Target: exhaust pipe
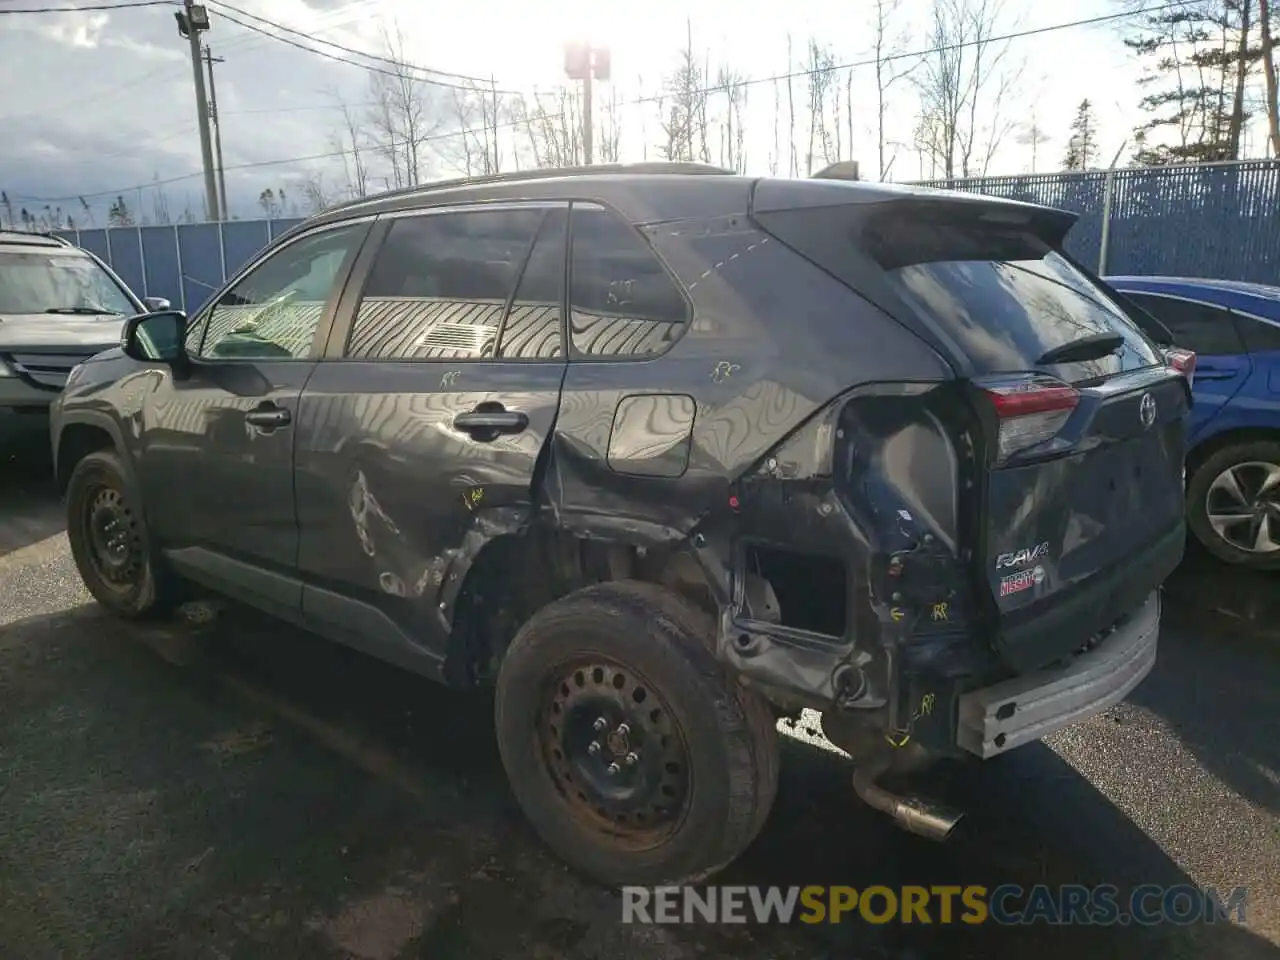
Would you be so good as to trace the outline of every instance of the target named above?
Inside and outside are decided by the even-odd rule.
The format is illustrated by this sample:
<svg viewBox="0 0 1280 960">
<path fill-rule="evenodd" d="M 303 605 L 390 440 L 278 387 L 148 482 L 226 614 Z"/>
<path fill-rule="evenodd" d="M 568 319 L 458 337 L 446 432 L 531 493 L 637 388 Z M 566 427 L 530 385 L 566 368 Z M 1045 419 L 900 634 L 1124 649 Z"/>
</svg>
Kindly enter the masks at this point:
<svg viewBox="0 0 1280 960">
<path fill-rule="evenodd" d="M 853 789 L 860 799 L 873 808 L 888 814 L 901 827 L 909 832 L 932 840 L 943 841 L 947 839 L 963 817 L 965 813 L 919 798 L 907 797 L 892 793 L 874 782 L 891 766 L 888 757 L 859 766 L 853 777 Z"/>
</svg>

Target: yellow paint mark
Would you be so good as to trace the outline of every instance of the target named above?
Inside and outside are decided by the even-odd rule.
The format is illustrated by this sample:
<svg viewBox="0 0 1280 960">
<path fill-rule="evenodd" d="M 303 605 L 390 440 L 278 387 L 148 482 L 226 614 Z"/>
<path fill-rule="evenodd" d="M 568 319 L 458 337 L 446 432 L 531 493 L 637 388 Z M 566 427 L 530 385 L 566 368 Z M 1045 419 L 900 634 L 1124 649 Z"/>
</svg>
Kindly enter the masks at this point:
<svg viewBox="0 0 1280 960">
<path fill-rule="evenodd" d="M 886 734 L 886 740 L 892 747 L 899 748 L 905 747 L 910 740 L 910 734 L 903 732 L 894 732 Z"/>
<path fill-rule="evenodd" d="M 891 619 L 895 622 L 899 622 L 903 620 L 905 616 L 905 611 L 901 608 L 895 607 L 890 610 Z"/>
<path fill-rule="evenodd" d="M 932 611 L 932 621 L 947 621 L 949 618 L 948 603 L 943 602 L 933 604 Z"/>
<path fill-rule="evenodd" d="M 471 511 L 482 502 L 484 497 L 484 489 L 480 487 L 476 487 L 464 493 L 463 497 L 464 505 Z"/>
<path fill-rule="evenodd" d="M 936 696 L 932 693 L 928 693 L 922 697 L 919 708 L 913 715 L 913 721 L 929 715 L 932 711 L 936 703 Z"/>
<path fill-rule="evenodd" d="M 719 361 L 714 368 L 712 372 L 712 377 L 713 381 L 719 383 L 727 380 L 737 371 L 741 369 L 740 365 L 732 363 L 728 361 Z"/>
</svg>

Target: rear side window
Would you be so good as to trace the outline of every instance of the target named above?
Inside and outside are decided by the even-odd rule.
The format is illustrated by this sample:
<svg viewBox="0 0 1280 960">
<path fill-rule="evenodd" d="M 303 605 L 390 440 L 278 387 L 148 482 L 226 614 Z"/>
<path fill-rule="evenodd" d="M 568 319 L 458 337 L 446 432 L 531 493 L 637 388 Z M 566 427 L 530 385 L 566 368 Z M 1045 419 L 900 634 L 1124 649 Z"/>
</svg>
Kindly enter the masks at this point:
<svg viewBox="0 0 1280 960">
<path fill-rule="evenodd" d="M 1164 324 L 1172 333 L 1175 345 L 1195 352 L 1199 355 L 1225 355 L 1242 353 L 1244 349 L 1231 314 L 1227 309 L 1154 294 L 1132 293 L 1130 297 Z"/>
<path fill-rule="evenodd" d="M 618 357 L 641 358 L 662 353 L 679 337 L 688 317 L 688 305 L 681 290 L 642 235 L 619 216 L 597 205 L 573 204 L 570 303 L 571 342 L 575 354 L 594 357 Z"/>
<path fill-rule="evenodd" d="M 365 284 L 346 353 L 352 359 L 397 360 L 477 360 L 494 359 L 502 317 L 546 210 L 539 208 L 481 210 L 407 217 L 395 220 Z"/>
<path fill-rule="evenodd" d="M 548 212 L 544 219 L 518 285 L 503 327 L 498 348 L 498 359 L 550 359 L 563 356 L 562 338 L 563 300 L 568 214 L 567 209 L 555 209 Z"/>
<path fill-rule="evenodd" d="M 1251 352 L 1280 351 L 1280 326 L 1261 320 L 1235 313 L 1234 317 L 1238 331 L 1242 336 L 1245 347 Z"/>
</svg>

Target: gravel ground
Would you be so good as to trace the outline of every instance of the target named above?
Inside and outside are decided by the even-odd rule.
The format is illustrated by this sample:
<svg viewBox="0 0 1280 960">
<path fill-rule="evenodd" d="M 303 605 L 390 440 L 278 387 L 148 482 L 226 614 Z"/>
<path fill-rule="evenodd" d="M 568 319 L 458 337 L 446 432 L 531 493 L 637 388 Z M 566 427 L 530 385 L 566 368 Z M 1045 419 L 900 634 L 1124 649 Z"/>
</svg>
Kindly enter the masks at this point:
<svg viewBox="0 0 1280 960">
<path fill-rule="evenodd" d="M 578 881 L 540 846 L 515 809 L 498 764 L 487 699 L 451 692 L 296 631 L 233 610 L 205 629 L 176 623 L 143 629 L 108 620 L 87 600 L 67 554 L 36 431 L 23 457 L 0 460 L 0 795 L 0 957 L 27 958 L 561 958 L 876 958 L 969 957 L 1280 958 L 1280 644 L 1265 626 L 1275 619 L 1271 584 L 1192 564 L 1174 579 L 1159 665 L 1128 702 L 1043 744 L 1032 745 L 952 779 L 946 790 L 971 813 L 945 846 L 905 835 L 853 799 L 844 757 L 788 737 L 778 803 L 759 841 L 717 881 L 723 884 L 845 884 L 1158 883 L 1250 888 L 1246 923 L 1191 927 L 1015 928 L 846 923 L 808 927 L 660 927 L 622 925 L 618 898 Z"/>
</svg>

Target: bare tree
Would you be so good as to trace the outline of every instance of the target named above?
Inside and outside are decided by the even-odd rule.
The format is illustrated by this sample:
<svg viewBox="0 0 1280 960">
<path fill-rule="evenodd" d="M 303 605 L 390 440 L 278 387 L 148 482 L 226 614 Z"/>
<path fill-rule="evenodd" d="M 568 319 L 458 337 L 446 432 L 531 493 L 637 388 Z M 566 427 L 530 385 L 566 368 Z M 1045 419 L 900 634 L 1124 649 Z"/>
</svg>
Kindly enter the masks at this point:
<svg viewBox="0 0 1280 960">
<path fill-rule="evenodd" d="M 1273 19 L 1280 19 L 1275 13 L 1276 9 L 1271 6 L 1273 0 L 1259 0 L 1260 53 L 1262 60 L 1265 84 L 1265 99 L 1271 156 L 1280 159 L 1280 83 L 1277 79 L 1277 67 L 1275 47 L 1273 36 Z"/>
<path fill-rule="evenodd" d="M 152 196 L 152 214 L 154 224 L 167 225 L 171 223 L 167 193 L 157 181 Z M 153 180 L 158 181 L 159 177 L 158 173 L 153 175 Z"/>
<path fill-rule="evenodd" d="M 872 24 L 877 96 L 877 151 L 879 179 L 885 180 L 894 158 L 886 158 L 886 141 L 885 120 L 891 87 L 910 76 L 921 63 L 918 59 L 902 66 L 902 56 L 906 42 L 906 32 L 894 23 L 894 11 L 898 7 L 887 0 L 875 0 L 874 18 Z M 850 141 L 852 145 L 852 98 L 850 93 L 849 121 Z M 851 88 L 853 75 L 851 70 L 849 81 Z"/>
<path fill-rule="evenodd" d="M 420 183 L 427 171 L 421 147 L 439 130 L 439 103 L 431 85 L 418 77 L 405 55 L 405 39 L 398 24 L 390 29 L 383 23 L 381 30 L 385 56 L 392 63 L 369 75 L 370 97 L 373 103 L 367 117 L 372 134 L 373 150 L 391 166 L 391 183 L 397 188 Z"/>
<path fill-rule="evenodd" d="M 810 118 L 808 144 L 806 155 L 806 173 L 812 175 L 815 165 L 815 139 L 825 165 L 840 159 L 839 89 L 837 82 L 835 57 L 829 48 L 823 48 L 814 40 L 809 41 L 806 71 L 808 85 Z M 828 116 L 834 112 L 833 123 Z M 835 131 L 835 137 L 831 136 L 833 126 Z M 834 109 L 830 106 L 834 99 Z"/>
<path fill-rule="evenodd" d="M 581 119 L 581 99 L 577 90 L 561 87 L 552 92 L 521 96 L 513 102 L 511 109 L 514 123 L 523 133 L 535 167 L 575 166 L 581 164 L 584 158 Z"/>
<path fill-rule="evenodd" d="M 745 132 L 743 112 L 746 105 L 748 88 L 743 77 L 725 64 L 718 68 L 716 86 L 724 94 L 724 112 L 720 125 L 720 152 L 719 161 L 722 166 L 740 172 L 745 172 Z"/>
<path fill-rule="evenodd" d="M 780 162 L 780 132 L 779 128 L 781 112 L 780 96 L 780 88 L 776 79 L 772 82 L 774 103 L 773 118 L 773 149 L 770 157 L 769 166 L 771 176 L 777 176 Z"/>
<path fill-rule="evenodd" d="M 597 146 L 601 163 L 618 163 L 621 158 L 621 142 L 622 124 L 620 114 L 621 105 L 616 86 L 610 84 L 609 99 L 604 112 L 606 116 L 598 126 Z"/>
<path fill-rule="evenodd" d="M 340 157 L 343 170 L 343 193 L 350 199 L 362 198 L 368 195 L 368 178 L 367 159 L 368 139 L 361 119 L 335 90 L 330 92 L 341 114 L 341 125 L 329 135 L 330 144 Z"/>
<path fill-rule="evenodd" d="M 318 214 L 329 207 L 332 202 L 332 198 L 325 184 L 324 172 L 317 171 L 306 176 L 302 185 L 302 190 L 306 212 L 310 215 Z"/>
<path fill-rule="evenodd" d="M 462 170 L 467 176 L 496 173 L 501 170 L 501 155 L 499 147 L 500 116 L 504 110 L 496 89 L 496 85 L 467 81 L 448 89 L 448 96 L 455 127 L 451 135 L 442 138 L 436 152 L 454 166 Z"/>
<path fill-rule="evenodd" d="M 795 146 L 795 115 L 793 77 L 793 66 L 792 39 L 789 32 L 786 37 L 787 59 L 786 73 L 787 77 L 788 122 L 788 134 L 787 143 L 789 158 L 789 176 L 794 177 L 798 175 L 797 160 Z"/>
<path fill-rule="evenodd" d="M 665 139 L 663 154 L 666 159 L 691 161 L 697 159 L 710 163 L 710 154 L 707 133 L 707 108 L 706 70 L 694 55 L 691 26 L 691 21 L 686 21 L 686 43 L 675 71 L 667 77 L 664 83 L 664 94 L 659 100 L 659 108 L 664 117 L 663 128 Z"/>
<path fill-rule="evenodd" d="M 1030 173 L 1036 173 L 1038 164 L 1038 150 L 1041 145 L 1049 142 L 1052 138 L 1044 132 L 1043 127 L 1039 126 L 1036 110 L 1032 107 L 1030 120 L 1019 125 L 1015 137 L 1015 142 L 1023 146 L 1031 146 L 1031 162 Z"/>
<path fill-rule="evenodd" d="M 996 151 L 1015 124 L 1003 113 L 1004 103 L 1023 70 L 1010 60 L 1010 41 L 995 39 L 1003 14 L 1003 0 L 934 0 L 929 40 L 930 53 L 923 59 L 916 81 L 928 133 L 925 144 L 944 177 L 984 175 Z"/>
</svg>

